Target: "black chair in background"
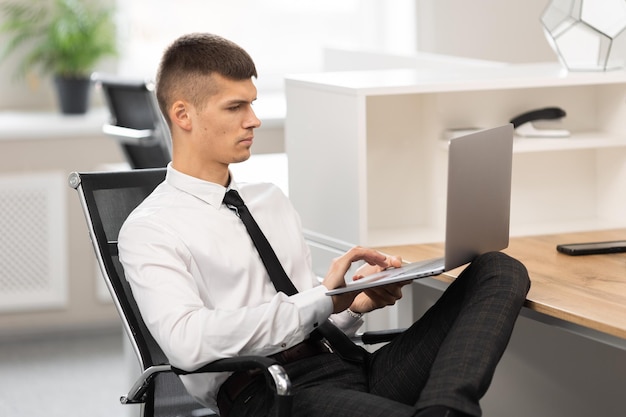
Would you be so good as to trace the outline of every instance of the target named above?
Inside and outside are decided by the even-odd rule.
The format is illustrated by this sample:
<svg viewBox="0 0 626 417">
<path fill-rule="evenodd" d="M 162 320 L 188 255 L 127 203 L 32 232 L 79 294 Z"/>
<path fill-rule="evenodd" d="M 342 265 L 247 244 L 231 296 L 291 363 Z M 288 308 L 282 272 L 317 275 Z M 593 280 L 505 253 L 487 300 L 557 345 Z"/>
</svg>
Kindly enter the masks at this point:
<svg viewBox="0 0 626 417">
<path fill-rule="evenodd" d="M 154 90 L 154 84 L 148 81 L 127 79 L 103 74 L 95 74 L 91 77 L 97 88 L 102 91 L 110 113 L 110 123 L 103 125 L 103 132 L 117 140 L 120 144 L 128 162 L 133 169 L 144 168 L 157 168 L 166 166 L 171 159 L 171 141 L 168 127 L 158 107 Z"/>
<path fill-rule="evenodd" d="M 210 410 L 205 409 L 188 394 L 178 376 L 189 373 L 236 371 L 255 369 L 261 369 L 275 393 L 281 416 L 289 416 L 291 408 L 290 380 L 284 369 L 272 359 L 257 356 L 237 357 L 218 360 L 192 372 L 187 372 L 173 367 L 149 332 L 142 318 L 118 257 L 117 241 L 120 228 L 127 217 L 136 206 L 144 200 L 165 177 L 166 168 L 84 173 L 71 173 L 68 185 L 77 190 L 98 264 L 105 280 L 141 368 L 141 374 L 128 393 L 119 399 L 124 404 L 142 404 L 141 417 L 199 417 L 213 414 Z M 387 342 L 403 330 L 398 329 L 364 333 L 355 338 L 359 343 L 372 344 Z"/>
</svg>

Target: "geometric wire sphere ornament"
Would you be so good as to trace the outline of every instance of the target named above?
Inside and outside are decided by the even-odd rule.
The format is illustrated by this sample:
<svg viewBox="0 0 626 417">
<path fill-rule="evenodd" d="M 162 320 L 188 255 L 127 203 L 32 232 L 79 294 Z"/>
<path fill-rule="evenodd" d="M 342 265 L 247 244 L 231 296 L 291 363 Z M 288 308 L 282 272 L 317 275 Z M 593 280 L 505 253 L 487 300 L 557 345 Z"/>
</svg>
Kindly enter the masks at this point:
<svg viewBox="0 0 626 417">
<path fill-rule="evenodd" d="M 561 62 L 568 70 L 579 71 L 602 71 L 626 67 L 626 0 L 551 0 L 541 17 L 541 22 L 547 39 L 550 45 L 557 54 Z"/>
</svg>

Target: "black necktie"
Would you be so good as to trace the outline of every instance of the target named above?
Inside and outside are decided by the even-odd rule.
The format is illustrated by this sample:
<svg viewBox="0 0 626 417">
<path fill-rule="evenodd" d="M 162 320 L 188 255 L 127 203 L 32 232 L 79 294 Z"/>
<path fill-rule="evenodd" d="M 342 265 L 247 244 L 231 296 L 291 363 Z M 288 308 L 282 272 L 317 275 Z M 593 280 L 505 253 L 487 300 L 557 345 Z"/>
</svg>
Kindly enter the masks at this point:
<svg viewBox="0 0 626 417">
<path fill-rule="evenodd" d="M 284 270 L 271 246 L 236 190 L 232 189 L 225 193 L 223 203 L 234 208 L 246 228 L 277 291 L 281 291 L 287 295 L 293 295 L 298 292 Z M 345 359 L 359 361 L 363 359 L 365 351 L 353 343 L 346 335 L 328 320 L 316 329 L 312 336 L 320 336 L 327 339 L 331 346 Z"/>
<path fill-rule="evenodd" d="M 287 276 L 270 244 L 256 222 L 240 196 L 236 190 L 232 189 L 225 194 L 223 202 L 229 206 L 233 206 L 246 228 L 276 289 L 283 292 L 288 295 L 293 295 L 298 292 L 291 280 Z"/>
</svg>

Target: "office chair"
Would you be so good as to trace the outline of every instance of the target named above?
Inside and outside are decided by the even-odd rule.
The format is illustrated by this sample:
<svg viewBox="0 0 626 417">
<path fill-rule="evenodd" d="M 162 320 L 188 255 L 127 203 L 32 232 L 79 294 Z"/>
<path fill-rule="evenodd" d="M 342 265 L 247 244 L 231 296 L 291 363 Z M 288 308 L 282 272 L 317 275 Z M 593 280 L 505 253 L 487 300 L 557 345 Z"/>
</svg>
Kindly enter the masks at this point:
<svg viewBox="0 0 626 417">
<path fill-rule="evenodd" d="M 153 83 L 141 80 L 133 80 L 96 73 L 92 75 L 92 79 L 97 87 L 102 91 L 110 113 L 110 122 L 103 126 L 103 132 L 116 139 L 119 143 L 127 161 L 133 169 L 144 168 L 157 168 L 166 166 L 171 159 L 171 142 L 169 130 L 156 101 Z"/>
<path fill-rule="evenodd" d="M 166 168 L 154 169 L 144 169 L 115 172 L 72 173 L 69 177 L 69 185 L 77 190 L 86 220 L 89 233 L 98 263 L 139 363 L 142 373 L 128 393 L 120 398 L 122 404 L 142 404 L 142 417 L 174 417 L 212 415 L 211 411 L 203 408 L 188 394 L 178 376 L 189 373 L 235 371 L 262 368 L 269 385 L 273 387 L 281 417 L 290 415 L 291 402 L 290 381 L 283 368 L 269 358 L 252 356 L 221 359 L 192 372 L 186 372 L 171 366 L 160 348 L 149 332 L 141 316 L 118 258 L 117 243 L 118 233 L 123 223 L 132 210 L 165 178 Z M 363 343 L 370 344 L 387 342 L 402 330 L 365 332 L 358 339 Z"/>
</svg>

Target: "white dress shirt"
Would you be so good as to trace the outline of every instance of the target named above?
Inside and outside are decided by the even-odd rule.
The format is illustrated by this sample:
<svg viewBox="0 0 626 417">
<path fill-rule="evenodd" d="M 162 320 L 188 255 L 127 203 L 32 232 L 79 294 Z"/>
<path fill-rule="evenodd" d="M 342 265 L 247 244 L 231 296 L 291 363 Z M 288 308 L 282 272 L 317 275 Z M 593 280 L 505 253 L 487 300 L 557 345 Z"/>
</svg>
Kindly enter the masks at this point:
<svg viewBox="0 0 626 417">
<path fill-rule="evenodd" d="M 119 233 L 119 256 L 146 325 L 170 361 L 172 365 L 187 370 L 193 370 L 217 359 L 245 355 L 271 355 L 301 342 L 322 322 L 332 314 L 332 299 L 324 294 L 326 290 L 312 271 L 310 253 L 302 235 L 300 219 L 290 202 L 278 187 L 268 183 L 238 184 L 232 179 L 229 188 L 237 189 L 276 253 L 283 267 L 300 293 L 292 296 L 277 293 L 243 224 L 236 214 L 221 203 L 228 188 L 179 173 L 169 165 L 166 179 L 127 219 Z M 214 409 L 217 392 L 229 373 L 212 374 L 183 375 L 182 380 L 190 393 L 205 405 Z M 362 322 L 346 314 L 333 315 L 333 322 L 348 333 L 354 332 Z"/>
</svg>

